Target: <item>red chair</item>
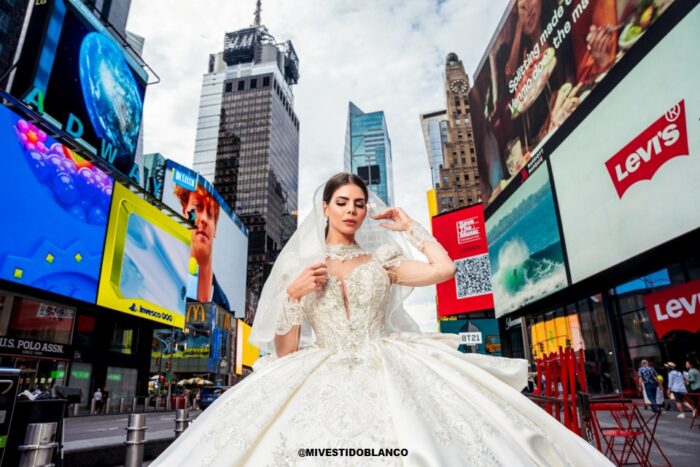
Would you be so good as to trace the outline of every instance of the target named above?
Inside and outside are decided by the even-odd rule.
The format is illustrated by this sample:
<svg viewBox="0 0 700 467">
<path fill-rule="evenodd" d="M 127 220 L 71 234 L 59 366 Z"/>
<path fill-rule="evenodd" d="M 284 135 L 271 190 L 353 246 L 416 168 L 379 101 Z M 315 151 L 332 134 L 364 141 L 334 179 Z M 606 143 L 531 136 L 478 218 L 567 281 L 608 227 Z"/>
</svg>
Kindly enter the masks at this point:
<svg viewBox="0 0 700 467">
<path fill-rule="evenodd" d="M 602 437 L 606 444 L 604 454 L 619 466 L 628 465 L 650 466 L 649 457 L 649 451 L 646 447 L 646 430 L 644 422 L 639 416 L 636 407 L 628 401 L 607 401 L 605 402 L 594 402 L 590 404 L 591 411 L 593 415 L 592 420 L 596 438 Z M 602 414 L 607 414 L 612 425 L 601 427 L 600 422 Z M 604 446 L 598 446 L 601 451 Z"/>
</svg>

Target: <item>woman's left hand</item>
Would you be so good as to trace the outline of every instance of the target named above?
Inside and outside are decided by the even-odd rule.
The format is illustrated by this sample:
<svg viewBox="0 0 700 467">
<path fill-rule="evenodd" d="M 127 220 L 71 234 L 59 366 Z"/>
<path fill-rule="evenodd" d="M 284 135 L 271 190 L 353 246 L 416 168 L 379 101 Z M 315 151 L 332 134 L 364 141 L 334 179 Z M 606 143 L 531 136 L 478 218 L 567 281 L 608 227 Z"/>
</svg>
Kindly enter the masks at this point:
<svg viewBox="0 0 700 467">
<path fill-rule="evenodd" d="M 387 223 L 380 223 L 379 225 L 390 230 L 401 232 L 409 229 L 415 222 L 400 208 L 390 208 L 376 215 L 370 216 L 376 220 L 380 220 L 384 219 L 394 221 Z"/>
</svg>

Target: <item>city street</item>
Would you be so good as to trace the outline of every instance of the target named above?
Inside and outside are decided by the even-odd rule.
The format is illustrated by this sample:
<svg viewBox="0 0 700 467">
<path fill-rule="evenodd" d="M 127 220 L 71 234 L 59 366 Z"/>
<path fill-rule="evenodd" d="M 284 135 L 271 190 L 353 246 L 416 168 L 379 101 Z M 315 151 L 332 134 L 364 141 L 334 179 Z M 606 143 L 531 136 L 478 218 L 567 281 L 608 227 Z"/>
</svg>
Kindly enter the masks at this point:
<svg viewBox="0 0 700 467">
<path fill-rule="evenodd" d="M 116 414 L 112 415 L 74 417 L 65 419 L 64 447 L 66 451 L 123 443 L 125 439 L 128 420 L 128 414 Z M 147 412 L 146 431 L 146 441 L 174 437 L 175 420 L 175 411 L 171 412 Z M 193 421 L 202 411 L 190 411 L 190 417 Z"/>
</svg>

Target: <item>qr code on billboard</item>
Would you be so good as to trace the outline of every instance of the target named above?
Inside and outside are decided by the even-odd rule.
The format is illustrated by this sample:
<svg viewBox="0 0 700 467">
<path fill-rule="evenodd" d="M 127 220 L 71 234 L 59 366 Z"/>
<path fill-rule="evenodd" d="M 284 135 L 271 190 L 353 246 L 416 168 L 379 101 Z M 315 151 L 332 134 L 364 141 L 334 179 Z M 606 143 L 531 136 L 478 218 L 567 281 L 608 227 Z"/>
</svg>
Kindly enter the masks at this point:
<svg viewBox="0 0 700 467">
<path fill-rule="evenodd" d="M 492 292 L 490 272 L 490 264 L 488 254 L 476 256 L 455 261 L 456 273 L 455 275 L 457 298 L 460 299 Z"/>
</svg>

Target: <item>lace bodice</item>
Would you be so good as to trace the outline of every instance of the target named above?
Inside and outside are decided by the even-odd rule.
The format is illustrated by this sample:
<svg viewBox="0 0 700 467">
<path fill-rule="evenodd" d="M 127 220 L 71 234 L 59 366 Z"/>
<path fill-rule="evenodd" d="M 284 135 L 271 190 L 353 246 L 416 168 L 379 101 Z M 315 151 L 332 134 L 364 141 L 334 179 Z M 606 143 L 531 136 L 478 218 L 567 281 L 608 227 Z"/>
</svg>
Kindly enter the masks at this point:
<svg viewBox="0 0 700 467">
<path fill-rule="evenodd" d="M 356 263 L 344 276 L 335 275 L 329 271 L 328 279 L 323 289 L 316 293 L 309 293 L 302 301 L 303 312 L 313 329 L 317 339 L 317 345 L 321 347 L 350 351 L 361 348 L 367 341 L 381 336 L 384 329 L 385 312 L 389 299 L 390 278 L 386 269 L 396 265 L 400 255 L 398 249 L 381 248 L 374 254 L 355 255 Z"/>
</svg>

